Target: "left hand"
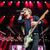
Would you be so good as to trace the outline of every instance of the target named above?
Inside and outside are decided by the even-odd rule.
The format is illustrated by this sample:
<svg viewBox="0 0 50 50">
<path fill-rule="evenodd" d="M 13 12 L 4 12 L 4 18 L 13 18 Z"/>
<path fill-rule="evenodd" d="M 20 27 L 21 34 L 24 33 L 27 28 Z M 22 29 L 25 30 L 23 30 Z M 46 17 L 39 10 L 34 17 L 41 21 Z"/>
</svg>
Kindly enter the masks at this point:
<svg viewBox="0 0 50 50">
<path fill-rule="evenodd" d="M 31 27 L 33 27 L 37 24 L 41 24 L 41 21 L 34 21 L 32 22 L 31 23 Z"/>
<path fill-rule="evenodd" d="M 41 24 L 41 21 L 38 21 L 38 24 Z"/>
<path fill-rule="evenodd" d="M 31 27 L 33 27 L 39 22 L 34 21 L 32 22 L 31 23 Z"/>
</svg>

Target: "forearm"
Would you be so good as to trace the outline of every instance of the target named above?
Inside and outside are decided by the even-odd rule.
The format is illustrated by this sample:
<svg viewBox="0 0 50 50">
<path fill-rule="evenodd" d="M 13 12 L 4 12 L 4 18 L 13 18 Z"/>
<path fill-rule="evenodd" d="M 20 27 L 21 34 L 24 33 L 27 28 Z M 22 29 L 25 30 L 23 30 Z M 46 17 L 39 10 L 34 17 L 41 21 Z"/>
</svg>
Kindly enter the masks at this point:
<svg viewBox="0 0 50 50">
<path fill-rule="evenodd" d="M 18 19 L 18 23 L 23 23 L 24 21 L 24 19 L 22 19 L 22 15 L 20 15 Z"/>
<path fill-rule="evenodd" d="M 20 15 L 18 19 L 18 20 L 22 20 L 22 15 Z"/>
<path fill-rule="evenodd" d="M 23 26 L 21 27 L 23 34 L 24 36 L 25 34 L 25 30 Z"/>
<path fill-rule="evenodd" d="M 31 23 L 31 27 L 32 27 L 38 24 L 41 24 L 41 21 L 32 21 Z"/>
</svg>

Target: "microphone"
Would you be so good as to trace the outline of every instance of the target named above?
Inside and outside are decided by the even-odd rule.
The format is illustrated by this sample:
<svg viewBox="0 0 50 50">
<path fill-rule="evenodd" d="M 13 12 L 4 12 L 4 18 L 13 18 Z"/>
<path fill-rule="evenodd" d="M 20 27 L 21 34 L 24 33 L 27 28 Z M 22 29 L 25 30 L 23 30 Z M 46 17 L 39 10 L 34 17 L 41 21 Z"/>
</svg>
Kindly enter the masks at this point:
<svg viewBox="0 0 50 50">
<path fill-rule="evenodd" d="M 22 10 L 15 10 L 18 12 L 25 12 Z"/>
</svg>

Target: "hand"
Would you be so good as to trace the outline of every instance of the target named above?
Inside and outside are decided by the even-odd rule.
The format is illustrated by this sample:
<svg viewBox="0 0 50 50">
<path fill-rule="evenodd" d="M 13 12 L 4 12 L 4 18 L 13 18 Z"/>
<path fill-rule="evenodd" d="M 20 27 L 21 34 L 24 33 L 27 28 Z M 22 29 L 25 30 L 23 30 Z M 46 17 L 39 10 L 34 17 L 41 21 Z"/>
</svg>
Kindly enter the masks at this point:
<svg viewBox="0 0 50 50">
<path fill-rule="evenodd" d="M 31 27 L 33 27 L 39 23 L 35 21 L 34 21 L 32 22 L 31 23 Z"/>
<path fill-rule="evenodd" d="M 20 14 L 23 15 L 24 13 L 23 9 Z"/>
<path fill-rule="evenodd" d="M 25 13 L 23 12 L 19 13 L 22 15 Z"/>
<path fill-rule="evenodd" d="M 41 21 L 38 21 L 38 24 L 41 24 Z"/>
<path fill-rule="evenodd" d="M 30 23 L 32 24 L 30 25 L 35 25 L 39 22 L 34 21 Z"/>
</svg>

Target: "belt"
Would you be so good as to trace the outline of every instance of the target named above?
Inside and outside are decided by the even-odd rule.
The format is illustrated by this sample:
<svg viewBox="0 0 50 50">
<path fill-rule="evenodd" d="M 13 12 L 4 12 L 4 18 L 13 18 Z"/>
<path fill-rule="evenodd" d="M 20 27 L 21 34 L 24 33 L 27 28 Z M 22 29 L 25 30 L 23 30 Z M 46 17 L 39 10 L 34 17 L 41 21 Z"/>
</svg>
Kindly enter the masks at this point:
<svg viewBox="0 0 50 50">
<path fill-rule="evenodd" d="M 38 35 L 38 33 L 34 33 L 34 35 Z"/>
</svg>

